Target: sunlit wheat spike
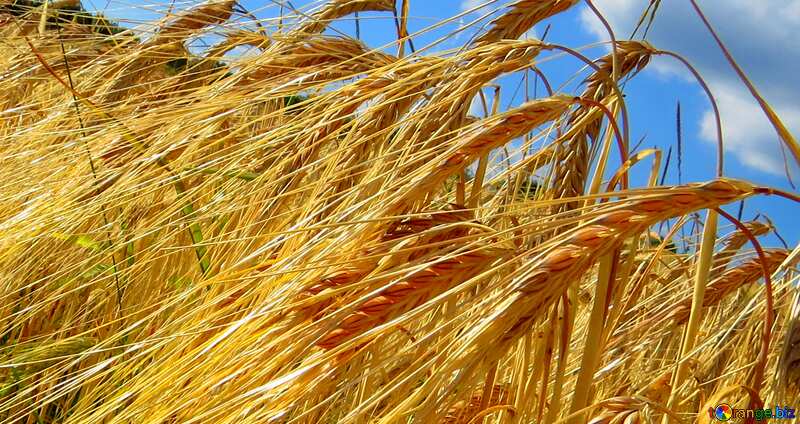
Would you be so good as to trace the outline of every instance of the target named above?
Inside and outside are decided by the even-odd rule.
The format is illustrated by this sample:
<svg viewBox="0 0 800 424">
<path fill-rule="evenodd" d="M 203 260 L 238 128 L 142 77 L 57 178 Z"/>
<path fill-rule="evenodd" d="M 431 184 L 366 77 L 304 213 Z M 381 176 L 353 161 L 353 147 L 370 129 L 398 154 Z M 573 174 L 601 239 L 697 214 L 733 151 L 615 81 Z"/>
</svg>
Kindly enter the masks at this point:
<svg viewBox="0 0 800 424">
<path fill-rule="evenodd" d="M 637 74 L 646 67 L 656 52 L 656 49 L 646 41 L 628 40 L 621 40 L 616 43 L 617 47 L 618 73 L 619 78 L 623 78 Z M 612 53 L 599 59 L 598 64 L 601 74 L 596 72 L 590 75 L 586 80 L 587 86 L 584 97 L 600 100 L 611 94 L 612 89 L 608 79 L 613 73 L 613 62 Z"/>
<path fill-rule="evenodd" d="M 676 215 L 682 215 L 694 210 L 721 205 L 752 195 L 754 186 L 735 180 L 716 180 L 708 183 L 677 187 L 647 199 L 633 200 L 595 218 L 565 235 L 558 244 L 545 253 L 534 255 L 528 263 L 529 272 L 515 281 L 516 294 L 504 308 L 503 318 L 495 320 L 478 338 L 485 337 L 494 345 L 499 342 L 506 348 L 510 342 L 521 336 L 533 320 L 540 316 L 547 309 L 542 306 L 550 304 L 567 289 L 569 283 L 582 274 L 600 257 L 625 239 L 645 230 L 649 225 Z M 503 350 L 497 350 L 493 355 L 499 354 Z"/>
<path fill-rule="evenodd" d="M 641 416 L 642 410 L 645 404 L 635 399 L 631 398 L 618 397 L 600 403 L 603 412 L 587 421 L 591 424 L 638 424 L 647 422 Z"/>
<path fill-rule="evenodd" d="M 405 211 L 409 203 L 443 182 L 450 175 L 464 168 L 472 161 L 488 150 L 502 145 L 541 125 L 559 118 L 573 103 L 573 99 L 567 96 L 558 95 L 551 97 L 532 101 L 512 110 L 501 116 L 476 123 L 456 146 L 447 150 L 435 170 L 419 180 L 410 191 L 411 195 L 400 199 L 393 204 L 391 213 Z"/>
<path fill-rule="evenodd" d="M 321 338 L 317 345 L 326 349 L 330 349 L 363 332 L 374 326 L 387 322 L 392 318 L 418 307 L 432 297 L 474 276 L 483 269 L 487 262 L 506 256 L 508 252 L 495 249 L 484 252 L 479 251 L 448 259 L 438 260 L 427 268 L 391 285 L 359 306 L 355 312 L 347 316 L 340 322 L 338 327 Z"/>
<path fill-rule="evenodd" d="M 418 137 L 429 134 L 447 134 L 460 128 L 466 119 L 470 101 L 482 86 L 502 74 L 518 70 L 530 65 L 536 56 L 542 51 L 543 43 L 538 40 L 502 40 L 497 42 L 468 49 L 458 56 L 442 77 L 442 83 L 438 86 L 428 102 L 429 107 L 420 110 L 420 122 L 403 129 L 398 136 L 413 135 L 412 142 Z M 441 140 L 442 136 L 436 136 L 419 145 L 419 150 L 425 150 L 436 142 Z M 443 78 L 450 75 L 450 79 Z"/>
<path fill-rule="evenodd" d="M 491 27 L 487 32 L 476 39 L 474 44 L 485 44 L 495 42 L 504 39 L 514 39 L 518 38 L 539 22 L 547 18 L 564 11 L 578 3 L 578 0 L 519 0 L 513 4 L 509 8 L 504 14 L 492 21 Z"/>
<path fill-rule="evenodd" d="M 322 32 L 331 21 L 357 12 L 376 11 L 390 11 L 394 10 L 394 2 L 389 0 L 332 0 L 325 5 L 321 10 L 312 16 L 308 22 L 301 25 L 294 33 L 301 35 L 314 34 Z"/>
<path fill-rule="evenodd" d="M 303 307 L 303 313 L 308 316 L 313 316 L 333 302 L 329 299 L 316 302 L 313 296 L 318 296 L 325 290 L 338 288 L 356 283 L 377 267 L 379 262 L 398 264 L 424 256 L 432 250 L 437 248 L 435 243 L 463 236 L 467 231 L 463 228 L 446 228 L 431 235 L 421 237 L 405 247 L 412 252 L 400 255 L 390 253 L 391 248 L 397 243 L 433 229 L 438 226 L 461 222 L 467 222 L 475 217 L 471 210 L 460 209 L 459 205 L 453 205 L 454 210 L 434 211 L 428 214 L 422 214 L 392 222 L 379 238 L 377 244 L 365 248 L 357 253 L 358 257 L 371 259 L 356 260 L 326 276 L 301 293 L 301 297 L 309 300 L 311 304 Z"/>
<path fill-rule="evenodd" d="M 461 227 L 444 227 L 448 229 L 422 239 L 421 248 L 402 259 L 413 261 L 432 251 L 442 252 L 427 261 L 428 265 L 421 270 L 413 272 L 408 276 L 392 282 L 384 289 L 360 304 L 353 313 L 349 314 L 339 323 L 338 327 L 324 336 L 316 345 L 328 349 L 338 346 L 350 338 L 363 332 L 372 327 L 386 322 L 390 319 L 417 307 L 431 298 L 471 278 L 484 269 L 487 264 L 507 256 L 511 253 L 508 249 L 480 246 L 467 245 L 468 252 L 462 253 L 444 254 L 449 250 L 435 244 L 458 239 L 467 235 L 468 229 Z M 464 217 L 460 212 L 449 214 L 442 214 L 434 219 L 443 222 Z"/>
<path fill-rule="evenodd" d="M 359 41 L 350 39 L 316 35 L 307 38 L 299 45 L 289 44 L 293 47 L 279 54 L 270 54 L 253 62 L 254 69 L 248 72 L 241 78 L 246 82 L 251 82 L 273 78 L 283 74 L 296 78 L 298 72 L 327 74 L 328 79 L 353 75 L 362 72 L 366 72 L 392 64 L 397 59 L 385 53 L 370 50 Z"/>
<path fill-rule="evenodd" d="M 190 31 L 198 30 L 213 25 L 217 25 L 223 23 L 229 19 L 233 13 L 233 8 L 236 3 L 235 0 L 208 0 L 206 2 L 180 13 L 179 15 L 169 20 L 159 31 L 158 36 L 161 39 L 168 40 L 172 37 Z"/>
</svg>

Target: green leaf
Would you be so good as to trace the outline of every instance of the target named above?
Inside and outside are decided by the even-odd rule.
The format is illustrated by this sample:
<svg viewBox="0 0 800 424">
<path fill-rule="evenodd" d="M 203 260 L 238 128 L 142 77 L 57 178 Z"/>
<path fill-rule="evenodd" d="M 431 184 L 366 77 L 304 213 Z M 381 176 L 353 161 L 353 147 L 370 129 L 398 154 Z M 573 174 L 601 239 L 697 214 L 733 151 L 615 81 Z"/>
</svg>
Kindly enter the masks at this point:
<svg viewBox="0 0 800 424">
<path fill-rule="evenodd" d="M 192 285 L 192 281 L 187 278 L 181 276 L 173 275 L 168 278 L 168 285 L 173 288 L 177 290 L 184 290 Z"/>
<path fill-rule="evenodd" d="M 53 233 L 53 237 L 73 243 L 81 247 L 87 248 L 92 250 L 98 252 L 102 250 L 101 244 L 95 241 L 89 237 L 84 235 L 69 235 L 61 233 Z"/>
</svg>

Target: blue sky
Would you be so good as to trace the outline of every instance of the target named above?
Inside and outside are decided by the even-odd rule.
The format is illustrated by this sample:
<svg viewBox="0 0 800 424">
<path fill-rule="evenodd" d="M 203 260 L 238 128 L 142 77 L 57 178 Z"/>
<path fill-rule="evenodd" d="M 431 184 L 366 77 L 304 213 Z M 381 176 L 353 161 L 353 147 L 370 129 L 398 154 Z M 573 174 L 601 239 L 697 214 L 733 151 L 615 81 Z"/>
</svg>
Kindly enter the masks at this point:
<svg viewBox="0 0 800 424">
<path fill-rule="evenodd" d="M 711 87 L 720 105 L 726 144 L 725 175 L 792 191 L 787 181 L 779 141 L 764 115 L 735 76 L 686 0 L 664 0 L 647 38 L 655 47 L 680 53 L 698 68 Z M 800 43 L 800 0 L 698 0 L 701 6 L 737 60 L 795 135 L 800 134 Z M 687 72 L 672 58 L 657 58 L 647 69 L 625 86 L 631 119 L 631 142 L 645 138 L 640 148 L 659 147 L 665 151 L 673 145 L 673 154 L 666 183 L 677 183 L 676 133 L 675 114 L 677 101 L 681 103 L 684 151 L 681 170 L 683 182 L 709 180 L 715 176 L 716 142 L 709 102 Z M 410 0 L 409 32 L 422 32 L 414 38 L 415 47 L 421 48 L 473 21 L 479 22 L 431 49 L 438 51 L 459 47 L 505 6 L 508 2 L 476 0 Z M 550 24 L 546 40 L 574 47 L 591 46 L 582 51 L 593 58 L 606 53 L 607 46 L 598 43 L 609 39 L 600 23 L 582 2 L 567 12 L 537 25 L 529 35 L 540 37 Z M 800 239 L 800 227 L 796 221 L 800 208 L 784 199 L 760 197 L 746 201 L 743 218 L 750 219 L 757 213 L 766 213 L 777 225 L 783 237 L 793 245 Z M 593 0 L 614 27 L 618 39 L 629 36 L 648 0 Z M 86 8 L 105 9 L 108 15 L 131 20 L 128 26 L 162 17 L 168 3 L 112 0 L 110 5 L 85 3 Z M 373 48 L 391 44 L 396 36 L 394 24 L 390 13 L 369 13 L 360 16 L 361 38 Z M 574 93 L 581 92 L 574 72 L 582 67 L 575 59 L 556 57 L 540 65 L 556 85 L 571 82 L 562 89 Z M 277 17 L 280 3 L 286 4 L 285 13 L 290 14 L 288 3 L 305 14 L 319 6 L 319 2 L 303 0 L 244 0 L 242 5 L 261 19 Z M 521 102 L 521 93 L 512 98 L 520 77 L 500 79 L 503 95 L 502 107 Z M 651 162 L 645 160 L 634 169 L 632 182 L 642 184 Z M 334 30 L 354 35 L 355 22 L 351 19 L 335 23 Z M 176 11 L 196 2 L 175 2 Z M 795 165 L 791 173 L 800 184 L 800 171 Z M 425 29 L 442 21 L 448 22 L 436 29 Z M 775 245 L 778 241 L 773 237 L 766 244 Z M 727 208 L 735 213 L 739 206 Z"/>
</svg>

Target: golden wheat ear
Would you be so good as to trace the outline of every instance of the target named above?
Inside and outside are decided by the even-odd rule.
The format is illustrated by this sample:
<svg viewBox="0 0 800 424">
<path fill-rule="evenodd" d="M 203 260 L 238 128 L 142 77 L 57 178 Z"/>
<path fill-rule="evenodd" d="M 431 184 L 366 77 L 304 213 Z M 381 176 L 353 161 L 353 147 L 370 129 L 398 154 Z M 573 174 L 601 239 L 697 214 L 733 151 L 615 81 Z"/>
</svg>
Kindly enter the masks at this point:
<svg viewBox="0 0 800 424">
<path fill-rule="evenodd" d="M 234 7 L 237 2 L 234 0 L 210 0 L 181 13 L 177 16 L 169 20 L 165 25 L 161 27 L 158 33 L 158 39 L 170 40 L 182 33 L 186 33 L 226 22 L 232 16 Z"/>
<path fill-rule="evenodd" d="M 405 0 L 329 0 L 301 6 L 281 0 L 251 13 L 231 0 L 145 5 L 149 11 L 169 10 L 161 20 L 146 25 L 133 14 L 117 24 L 73 0 L 0 0 L 0 423 L 166 424 L 171 423 L 516 424 L 677 422 L 723 399 L 739 406 L 757 398 L 776 403 L 800 398 L 800 300 L 797 293 L 796 246 L 763 247 L 779 229 L 758 222 L 740 223 L 721 208 L 763 194 L 799 202 L 798 195 L 723 177 L 707 183 L 665 185 L 675 168 L 661 163 L 664 151 L 633 146 L 642 101 L 625 103 L 641 91 L 622 92 L 655 55 L 669 55 L 685 63 L 706 92 L 709 87 L 688 61 L 642 41 L 612 38 L 609 50 L 593 56 L 597 46 L 563 46 L 525 36 L 539 26 L 575 25 L 561 18 L 583 6 L 576 0 L 488 1 L 437 22 L 418 15 L 420 3 Z M 385 46 L 374 46 L 375 34 L 350 37 L 366 27 L 392 34 Z M 763 107 L 794 154 L 797 147 L 769 107 Z M 717 238 L 717 215 L 728 218 L 738 230 Z M 702 153 L 679 140 L 679 159 Z M 647 178 L 639 171 L 645 158 L 654 162 Z M 126 14 L 133 6 L 120 3 L 109 8 Z"/>
</svg>

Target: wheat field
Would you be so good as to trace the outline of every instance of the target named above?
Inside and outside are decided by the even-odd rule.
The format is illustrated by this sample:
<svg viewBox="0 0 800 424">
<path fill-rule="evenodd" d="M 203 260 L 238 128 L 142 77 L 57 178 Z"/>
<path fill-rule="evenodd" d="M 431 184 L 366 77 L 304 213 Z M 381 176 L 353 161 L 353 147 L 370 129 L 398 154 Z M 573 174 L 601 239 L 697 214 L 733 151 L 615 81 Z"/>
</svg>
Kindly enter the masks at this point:
<svg viewBox="0 0 800 424">
<path fill-rule="evenodd" d="M 798 194 L 725 177 L 721 133 L 716 180 L 664 185 L 664 151 L 635 148 L 623 87 L 659 55 L 676 61 L 707 85 L 686 59 L 642 40 L 609 33 L 608 54 L 587 58 L 578 46 L 564 46 L 524 36 L 535 25 L 589 0 L 513 0 L 473 39 L 459 39 L 456 49 L 437 50 L 408 43 L 409 0 L 331 0 L 302 14 L 261 20 L 232 0 L 211 0 L 165 14 L 145 32 L 134 31 L 71 0 L 1 0 L 0 5 L 0 384 L 1 423 L 711 423 L 707 409 L 721 403 L 753 408 L 800 403 L 800 293 L 796 268 L 799 247 L 768 242 L 778 229 L 766 220 L 742 221 L 727 211 L 741 201 L 759 196 L 787 208 L 797 208 Z M 358 38 L 329 30 L 332 22 L 382 12 L 387 31 L 398 33 L 393 46 L 369 46 Z M 793 163 L 800 163 L 799 144 L 719 41 L 719 47 L 762 108 Z M 510 75 L 539 80 L 547 88 L 517 105 L 502 108 L 495 80 Z M 543 57 L 575 63 L 581 89 L 561 92 L 538 66 Z M 650 167 L 648 178 L 632 178 L 630 170 Z M 475 101 L 485 105 L 481 117 L 470 110 Z M 197 49 L 198 38 L 214 41 Z"/>
</svg>

